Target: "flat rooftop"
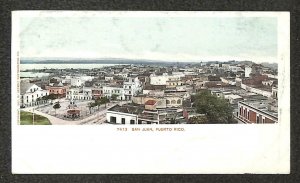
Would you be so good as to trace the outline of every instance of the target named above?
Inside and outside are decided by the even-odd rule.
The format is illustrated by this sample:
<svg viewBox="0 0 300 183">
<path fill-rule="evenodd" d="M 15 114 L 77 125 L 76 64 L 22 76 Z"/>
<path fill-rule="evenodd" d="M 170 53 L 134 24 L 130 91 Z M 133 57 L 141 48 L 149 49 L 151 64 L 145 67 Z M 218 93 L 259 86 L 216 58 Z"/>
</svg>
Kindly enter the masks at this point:
<svg viewBox="0 0 300 183">
<path fill-rule="evenodd" d="M 115 106 L 108 109 L 108 111 L 111 111 L 124 113 L 135 114 L 137 115 L 142 113 L 144 109 L 144 106 L 142 105 L 134 105 L 130 104 L 132 105 L 115 105 Z"/>
<path fill-rule="evenodd" d="M 244 104 L 253 108 L 267 114 L 277 118 L 278 116 L 278 112 L 274 110 L 273 111 L 272 108 L 273 106 L 273 109 L 277 108 L 277 106 L 273 104 L 266 101 L 244 101 L 239 103 Z"/>
</svg>

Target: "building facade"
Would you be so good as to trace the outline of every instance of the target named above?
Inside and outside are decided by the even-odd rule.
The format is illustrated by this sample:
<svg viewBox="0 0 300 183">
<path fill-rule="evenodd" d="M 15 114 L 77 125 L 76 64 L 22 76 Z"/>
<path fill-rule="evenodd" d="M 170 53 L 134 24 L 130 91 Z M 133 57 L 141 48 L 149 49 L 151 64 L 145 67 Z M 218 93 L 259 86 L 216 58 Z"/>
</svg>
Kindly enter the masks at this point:
<svg viewBox="0 0 300 183">
<path fill-rule="evenodd" d="M 238 119 L 244 123 L 250 124 L 254 124 L 273 123 L 278 123 L 278 118 L 276 114 L 276 113 L 268 111 L 268 107 L 264 104 L 260 102 L 238 102 Z"/>
<path fill-rule="evenodd" d="M 21 82 L 20 85 L 20 106 L 24 107 L 28 107 L 38 105 L 41 101 L 38 100 L 42 98 L 43 97 L 49 95 L 49 92 L 46 90 L 44 90 L 40 87 L 35 84 L 29 83 L 25 83 Z"/>
</svg>

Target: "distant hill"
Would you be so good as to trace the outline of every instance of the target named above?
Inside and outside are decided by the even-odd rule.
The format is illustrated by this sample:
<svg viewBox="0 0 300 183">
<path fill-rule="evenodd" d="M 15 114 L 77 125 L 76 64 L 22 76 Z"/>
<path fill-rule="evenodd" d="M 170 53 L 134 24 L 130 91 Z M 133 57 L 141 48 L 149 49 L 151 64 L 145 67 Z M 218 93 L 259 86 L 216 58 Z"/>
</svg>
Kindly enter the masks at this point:
<svg viewBox="0 0 300 183">
<path fill-rule="evenodd" d="M 263 62 L 265 63 L 261 63 L 264 67 L 268 67 L 274 69 L 278 69 L 278 64 L 277 63 L 273 63 Z"/>
</svg>

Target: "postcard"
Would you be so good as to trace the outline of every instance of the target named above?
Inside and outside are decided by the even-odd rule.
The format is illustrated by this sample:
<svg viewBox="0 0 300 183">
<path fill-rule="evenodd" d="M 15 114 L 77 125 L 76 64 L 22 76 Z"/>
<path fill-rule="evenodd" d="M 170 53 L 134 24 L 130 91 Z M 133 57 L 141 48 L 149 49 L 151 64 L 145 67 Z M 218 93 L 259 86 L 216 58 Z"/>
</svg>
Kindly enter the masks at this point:
<svg viewBox="0 0 300 183">
<path fill-rule="evenodd" d="M 290 170 L 290 93 L 289 54 L 290 47 L 289 12 L 249 12 L 153 11 L 13 11 L 12 16 L 12 167 L 12 173 L 101 173 L 158 173 L 185 174 L 224 173 L 228 174 L 259 173 L 288 174 Z"/>
</svg>

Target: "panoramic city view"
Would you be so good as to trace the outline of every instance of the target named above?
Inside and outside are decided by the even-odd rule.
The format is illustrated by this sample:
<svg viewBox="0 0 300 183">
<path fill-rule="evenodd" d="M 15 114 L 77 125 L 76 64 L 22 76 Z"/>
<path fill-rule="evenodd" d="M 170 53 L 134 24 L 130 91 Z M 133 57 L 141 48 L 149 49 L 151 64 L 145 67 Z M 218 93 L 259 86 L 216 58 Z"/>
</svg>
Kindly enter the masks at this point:
<svg viewBox="0 0 300 183">
<path fill-rule="evenodd" d="M 277 64 L 259 64 L 249 61 L 174 63 L 147 61 L 126 61 L 131 64 L 94 64 L 98 62 L 120 63 L 120 60 L 92 61 L 87 60 L 71 61 L 60 61 L 56 68 L 51 68 L 51 64 L 58 61 L 44 61 L 40 63 L 25 60 L 21 67 L 25 68 L 33 64 L 44 67 L 39 69 L 26 69 L 21 72 L 20 89 L 20 100 L 21 115 L 20 124 L 104 124 L 201 124 L 264 123 L 277 123 L 277 90 Z M 84 65 L 96 68 L 81 68 Z M 64 65 L 68 65 L 68 68 L 63 69 Z"/>
<path fill-rule="evenodd" d="M 41 16 L 35 17 L 24 17 L 20 18 L 19 81 L 18 101 L 20 109 L 19 125 L 106 125 L 123 124 L 127 125 L 144 124 L 253 124 L 278 123 L 278 94 L 277 19 L 270 17 L 216 17 L 160 16 L 140 17 L 136 16 L 70 17 Z"/>
</svg>

